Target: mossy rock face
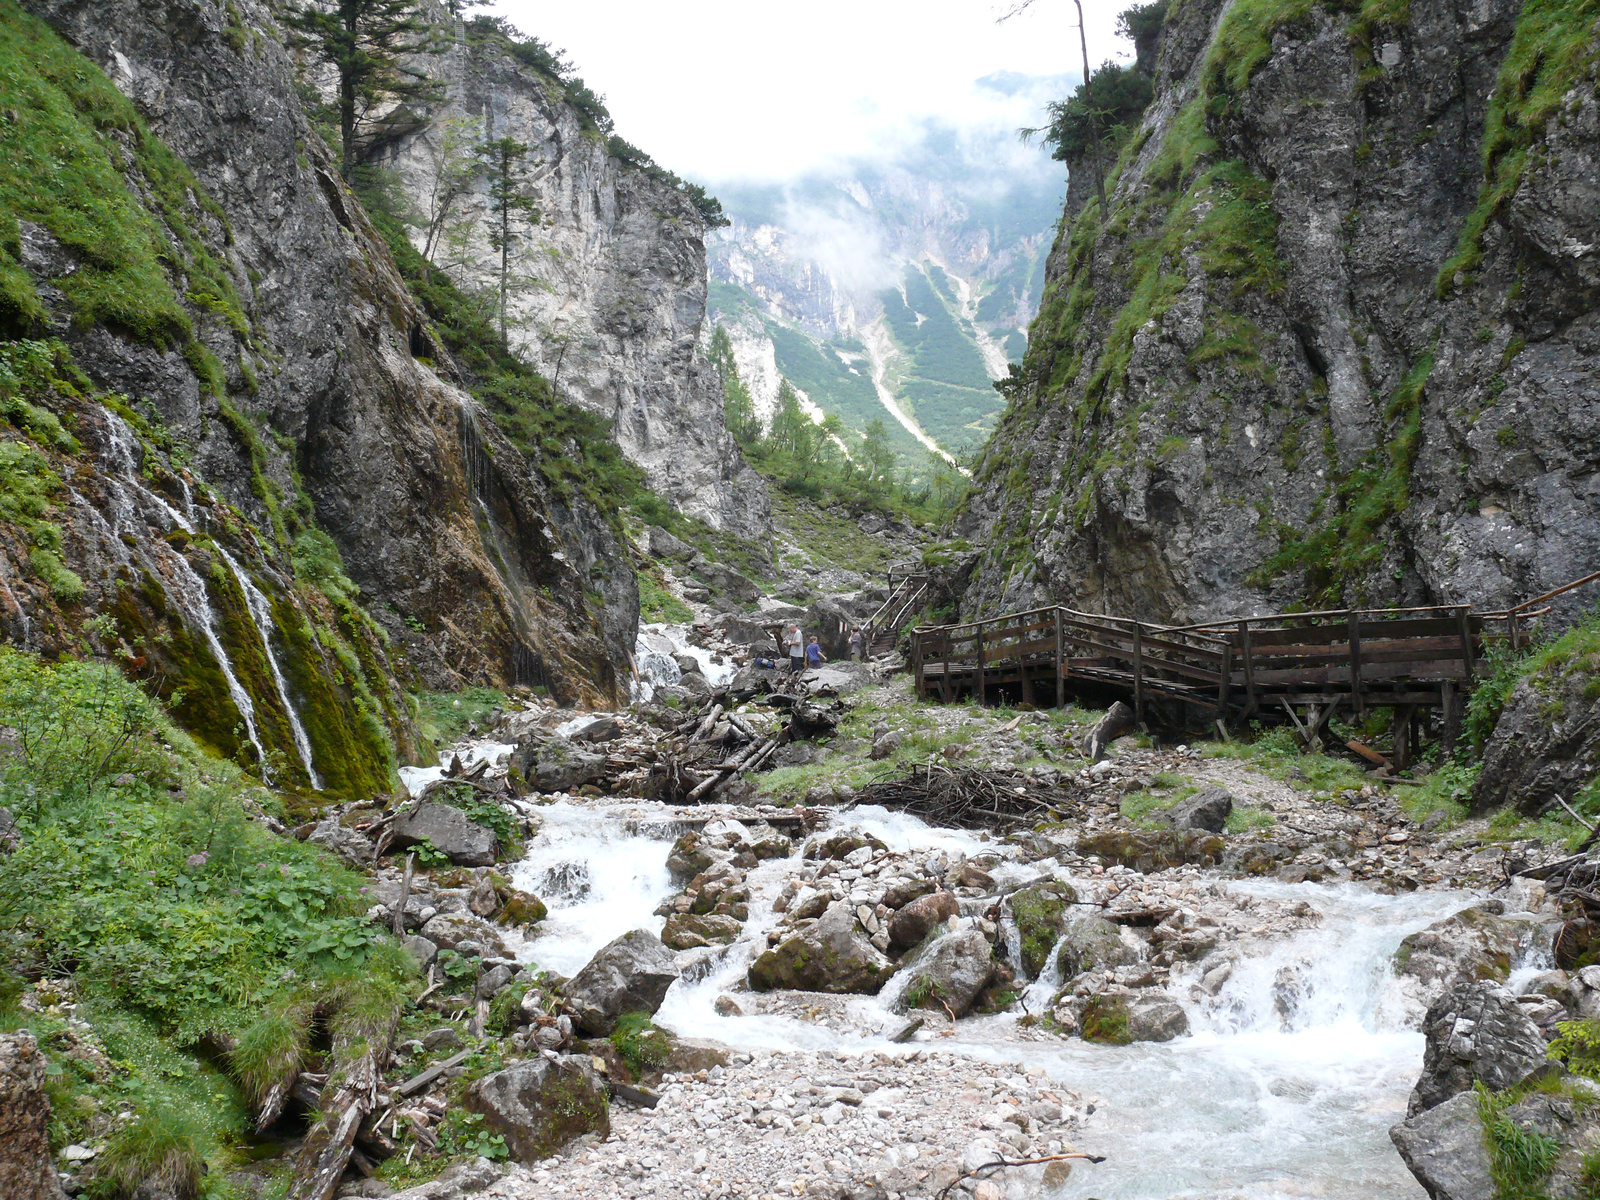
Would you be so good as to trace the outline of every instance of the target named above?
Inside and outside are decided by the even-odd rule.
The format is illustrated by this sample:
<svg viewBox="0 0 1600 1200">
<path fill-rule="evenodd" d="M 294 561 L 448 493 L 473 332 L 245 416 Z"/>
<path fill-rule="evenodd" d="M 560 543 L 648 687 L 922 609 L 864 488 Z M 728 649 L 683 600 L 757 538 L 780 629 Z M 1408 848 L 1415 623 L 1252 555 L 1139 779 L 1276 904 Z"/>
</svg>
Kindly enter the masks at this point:
<svg viewBox="0 0 1600 1200">
<path fill-rule="evenodd" d="M 1090 1000 L 1080 1019 L 1081 1036 L 1084 1040 L 1101 1044 L 1122 1046 L 1132 1044 L 1127 1001 L 1119 996 L 1099 996 Z"/>
<path fill-rule="evenodd" d="M 1077 849 L 1080 854 L 1096 856 L 1105 864 L 1128 866 L 1146 873 L 1186 865 L 1213 867 L 1221 860 L 1225 849 L 1224 839 L 1218 835 L 1189 831 L 1168 830 L 1154 831 L 1109 830 L 1078 840 Z"/>
<path fill-rule="evenodd" d="M 1077 894 L 1070 886 L 1057 880 L 1025 888 L 1013 894 L 1010 901 L 1012 913 L 1020 937 L 1022 966 L 1030 977 L 1038 977 L 1060 937 L 1068 907 L 1077 902 Z"/>
</svg>

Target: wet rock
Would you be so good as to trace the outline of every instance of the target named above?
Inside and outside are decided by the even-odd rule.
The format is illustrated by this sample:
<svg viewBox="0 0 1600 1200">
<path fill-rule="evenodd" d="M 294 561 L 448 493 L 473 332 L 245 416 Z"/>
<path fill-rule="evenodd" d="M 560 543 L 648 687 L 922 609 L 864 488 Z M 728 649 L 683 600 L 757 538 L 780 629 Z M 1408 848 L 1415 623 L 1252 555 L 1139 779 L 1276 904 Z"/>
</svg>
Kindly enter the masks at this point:
<svg viewBox="0 0 1600 1200">
<path fill-rule="evenodd" d="M 1281 864 L 1295 856 L 1294 850 L 1273 841 L 1247 842 L 1232 848 L 1225 854 L 1224 867 L 1245 876 L 1262 876 L 1272 872 Z"/>
<path fill-rule="evenodd" d="M 538 789 L 545 792 L 572 791 L 603 776 L 605 768 L 604 756 L 580 748 L 566 738 L 552 738 L 541 747 L 534 768 L 534 777 Z"/>
<path fill-rule="evenodd" d="M 705 871 L 718 861 L 718 857 L 705 843 L 700 831 L 690 830 L 682 835 L 674 844 L 668 856 L 666 865 L 674 882 L 682 885 Z"/>
<path fill-rule="evenodd" d="M 794 989 L 818 992 L 876 994 L 894 971 L 893 965 L 858 928 L 855 912 L 847 900 L 832 904 L 815 923 L 759 956 L 749 969 L 746 979 L 754 990 Z"/>
<path fill-rule="evenodd" d="M 605 1089 L 586 1056 L 541 1057 L 521 1062 L 482 1078 L 470 1088 L 461 1101 L 464 1107 L 483 1116 L 488 1129 L 504 1138 L 508 1152 L 517 1160 L 528 1164 L 546 1158 L 577 1137 L 590 1133 L 607 1136 L 611 1130 Z"/>
<path fill-rule="evenodd" d="M 1222 837 L 1195 831 L 1139 831 L 1114 829 L 1100 832 L 1079 839 L 1076 850 L 1082 855 L 1095 856 L 1108 865 L 1124 865 L 1146 873 L 1184 865 L 1213 866 L 1220 861 L 1226 847 Z"/>
<path fill-rule="evenodd" d="M 1009 906 L 1019 934 L 1021 963 L 1029 977 L 1037 977 L 1044 968 L 1061 935 L 1069 905 L 1077 903 L 1077 894 L 1071 886 L 1059 881 L 1052 881 L 1019 890 L 1010 897 Z"/>
<path fill-rule="evenodd" d="M 1462 982 L 1453 987 L 1430 1006 L 1423 1024 L 1427 1039 L 1423 1070 L 1408 1100 L 1408 1116 L 1414 1116 L 1481 1082 L 1497 1092 L 1512 1086 L 1547 1066 L 1544 1040 L 1538 1028 L 1508 991 L 1484 982 Z"/>
<path fill-rule="evenodd" d="M 805 844 L 803 858 L 810 860 L 834 860 L 843 859 L 863 847 L 870 847 L 875 851 L 886 851 L 887 847 L 881 840 L 857 828 L 848 828 L 816 835 Z"/>
<path fill-rule="evenodd" d="M 1390 1128 L 1390 1138 L 1410 1171 L 1426 1190 L 1431 1200 L 1496 1200 L 1497 1194 L 1475 1093 L 1461 1093 Z"/>
<path fill-rule="evenodd" d="M 901 995 L 901 1007 L 947 1008 L 956 1018 L 966 1014 L 996 972 L 991 943 L 978 930 L 969 929 L 940 936 L 917 953 L 906 966 L 910 981 Z"/>
<path fill-rule="evenodd" d="M 670 915 L 663 928 L 660 940 L 673 950 L 686 950 L 713 944 L 728 944 L 735 940 L 743 929 L 743 922 L 729 915 L 688 913 Z"/>
<path fill-rule="evenodd" d="M 1125 938 L 1120 926 L 1096 914 L 1079 912 L 1068 915 L 1057 955 L 1058 971 L 1062 979 L 1069 980 L 1087 971 L 1130 965 L 1140 960 L 1142 952 Z"/>
<path fill-rule="evenodd" d="M 1506 980 L 1518 951 L 1533 937 L 1534 927 L 1529 921 L 1503 917 L 1503 903 L 1488 901 L 1464 910 L 1405 938 L 1394 958 L 1398 974 L 1418 980 L 1430 998 L 1460 980 Z"/>
<path fill-rule="evenodd" d="M 1080 1017 L 1081 1034 L 1084 1040 L 1115 1045 L 1125 1045 L 1140 1041 L 1164 1042 L 1189 1033 L 1187 1017 L 1181 1006 L 1164 992 L 1157 989 L 1129 993 L 1107 993 L 1091 998 Z"/>
<path fill-rule="evenodd" d="M 641 929 L 624 934 L 600 950 L 562 989 L 567 1007 L 580 1031 L 591 1036 L 609 1036 L 621 1015 L 633 1012 L 654 1014 L 679 972 L 673 954 L 654 933 Z"/>
<path fill-rule="evenodd" d="M 496 836 L 493 831 L 470 820 L 463 811 L 447 804 L 424 801 L 399 817 L 394 824 L 391 847 L 396 850 L 404 850 L 426 842 L 457 866 L 490 866 L 496 860 Z"/>
<path fill-rule="evenodd" d="M 1175 804 L 1162 815 L 1162 820 L 1177 830 L 1192 830 L 1220 834 L 1224 831 L 1226 820 L 1233 810 L 1234 800 L 1231 794 L 1221 787 L 1205 787 L 1198 793 Z"/>
<path fill-rule="evenodd" d="M 672 656 L 682 675 L 703 675 L 701 664 L 698 658 L 686 653 L 681 653 Z"/>
<path fill-rule="evenodd" d="M 47 1129 L 52 1108 L 44 1089 L 47 1063 L 32 1032 L 0 1033 L 0 1195 L 12 1200 L 64 1200 L 50 1151 Z"/>
<path fill-rule="evenodd" d="M 959 902 L 953 893 L 943 891 L 928 894 L 909 902 L 898 910 L 890 920 L 888 928 L 889 942 L 898 949 L 904 949 L 919 944 L 934 930 L 959 913 Z"/>
</svg>

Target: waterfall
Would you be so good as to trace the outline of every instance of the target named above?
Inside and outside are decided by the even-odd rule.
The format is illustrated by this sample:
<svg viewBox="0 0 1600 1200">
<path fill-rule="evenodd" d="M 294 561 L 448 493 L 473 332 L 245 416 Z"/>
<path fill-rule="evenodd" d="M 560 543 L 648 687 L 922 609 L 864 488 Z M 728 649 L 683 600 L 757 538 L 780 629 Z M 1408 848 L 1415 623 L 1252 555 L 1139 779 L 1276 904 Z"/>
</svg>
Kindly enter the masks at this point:
<svg viewBox="0 0 1600 1200">
<path fill-rule="evenodd" d="M 266 658 L 278 696 L 289 721 L 295 746 L 313 788 L 320 791 L 324 785 L 313 764 L 311 743 L 295 706 L 290 697 L 271 635 L 275 627 L 268 599 L 227 551 L 218 546 L 217 550 L 241 587 L 251 616 L 266 653 Z"/>
<path fill-rule="evenodd" d="M 0 550 L 0 587 L 17 611 L 21 623 L 23 634 L 21 641 L 24 646 L 31 640 L 31 622 L 22 604 L 12 588 L 8 557 L 4 552 Z"/>
</svg>

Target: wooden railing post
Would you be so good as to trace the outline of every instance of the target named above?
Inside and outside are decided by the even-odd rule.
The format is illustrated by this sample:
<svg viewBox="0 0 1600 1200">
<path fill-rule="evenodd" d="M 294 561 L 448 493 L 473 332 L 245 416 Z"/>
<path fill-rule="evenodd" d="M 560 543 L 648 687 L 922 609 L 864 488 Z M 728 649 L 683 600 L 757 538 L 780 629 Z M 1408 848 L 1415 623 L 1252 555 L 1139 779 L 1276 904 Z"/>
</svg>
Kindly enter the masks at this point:
<svg viewBox="0 0 1600 1200">
<path fill-rule="evenodd" d="M 1348 636 L 1350 663 L 1349 670 L 1353 707 L 1358 717 L 1364 714 L 1364 698 L 1362 690 L 1359 613 L 1355 610 L 1351 610 L 1348 617 Z"/>
<path fill-rule="evenodd" d="M 1144 725 L 1143 706 L 1142 628 L 1138 620 L 1133 620 L 1133 671 L 1136 726 L 1142 729 Z"/>
<path fill-rule="evenodd" d="M 981 708 L 986 702 L 986 687 L 984 653 L 984 639 L 983 635 L 984 621 L 977 621 L 975 638 L 976 644 L 976 662 L 978 702 Z"/>
<path fill-rule="evenodd" d="M 1223 645 L 1217 709 L 1218 720 L 1226 720 L 1226 711 L 1231 684 L 1231 659 L 1232 647 L 1231 643 L 1225 641 Z"/>
<path fill-rule="evenodd" d="M 953 637 L 948 626 L 944 633 L 942 644 L 943 652 L 943 674 L 941 678 L 941 688 L 944 701 L 948 704 L 953 698 L 953 689 L 951 681 L 951 645 Z"/>
<path fill-rule="evenodd" d="M 1239 626 L 1245 683 L 1247 698 L 1244 716 L 1247 720 L 1257 709 L 1257 698 L 1254 679 L 1252 646 L 1248 620 L 1240 620 Z"/>
<path fill-rule="evenodd" d="M 915 694 L 919 700 L 923 698 L 924 682 L 923 655 L 923 635 L 918 631 L 913 631 L 912 639 L 913 666 L 915 681 Z"/>
<path fill-rule="evenodd" d="M 1461 606 L 1458 610 L 1458 618 L 1462 643 L 1462 653 L 1465 669 L 1465 680 L 1464 687 L 1467 692 L 1471 692 L 1475 670 L 1475 649 L 1473 645 L 1471 629 L 1470 606 Z"/>
</svg>

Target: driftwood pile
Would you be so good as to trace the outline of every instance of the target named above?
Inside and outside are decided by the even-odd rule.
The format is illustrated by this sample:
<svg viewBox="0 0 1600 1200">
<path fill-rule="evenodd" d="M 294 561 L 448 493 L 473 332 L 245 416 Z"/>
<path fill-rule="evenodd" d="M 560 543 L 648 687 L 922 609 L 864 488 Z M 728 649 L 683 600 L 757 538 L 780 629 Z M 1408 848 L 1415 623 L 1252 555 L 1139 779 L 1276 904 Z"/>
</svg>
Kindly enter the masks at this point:
<svg viewBox="0 0 1600 1200">
<path fill-rule="evenodd" d="M 840 720 L 841 705 L 820 706 L 793 692 L 776 690 L 766 698 L 774 707 L 788 710 L 787 722 L 775 733 L 766 732 L 733 710 L 728 697 L 713 695 L 701 710 L 675 728 L 672 739 L 658 748 L 657 760 L 651 769 L 647 793 L 650 798 L 673 804 L 696 804 L 708 801 L 734 780 L 767 764 L 779 747 L 793 740 L 832 736 Z"/>
<path fill-rule="evenodd" d="M 1017 771 L 953 767 L 934 762 L 914 767 L 907 776 L 876 781 L 858 791 L 856 803 L 900 809 L 932 823 L 974 829 L 1060 818 L 1064 809 L 1077 803 L 1079 796 L 1054 784 L 1047 784 Z"/>
</svg>

